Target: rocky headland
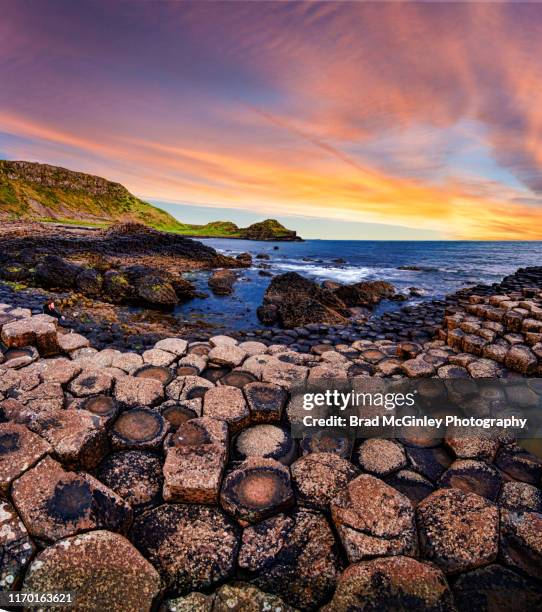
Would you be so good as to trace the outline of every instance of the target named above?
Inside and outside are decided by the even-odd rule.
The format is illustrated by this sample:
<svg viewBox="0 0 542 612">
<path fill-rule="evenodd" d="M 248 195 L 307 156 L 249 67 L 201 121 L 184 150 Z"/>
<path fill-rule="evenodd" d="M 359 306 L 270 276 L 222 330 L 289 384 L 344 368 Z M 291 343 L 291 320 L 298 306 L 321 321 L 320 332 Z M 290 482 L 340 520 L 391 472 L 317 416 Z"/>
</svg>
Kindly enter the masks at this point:
<svg viewBox="0 0 542 612">
<path fill-rule="evenodd" d="M 349 444 L 339 440 L 308 436 L 293 440 L 291 390 L 306 381 L 382 378 L 455 379 L 541 375 L 542 268 L 523 269 L 496 285 L 461 291 L 445 300 L 408 308 L 357 325 L 334 322 L 255 331 L 240 337 L 215 335 L 202 342 L 167 336 L 145 350 L 96 349 L 85 336 L 58 328 L 54 319 L 8 304 L 0 306 L 0 334 L 3 344 L 0 368 L 0 482 L 2 493 L 0 586 L 11 589 L 78 591 L 78 610 L 191 610 L 324 610 L 331 612 L 358 610 L 535 610 L 542 607 L 542 461 L 511 438 L 459 438 L 450 431 L 441 440 L 413 434 L 394 440 L 368 439 Z M 336 288 L 328 287 L 319 304 L 338 313 Z"/>
</svg>

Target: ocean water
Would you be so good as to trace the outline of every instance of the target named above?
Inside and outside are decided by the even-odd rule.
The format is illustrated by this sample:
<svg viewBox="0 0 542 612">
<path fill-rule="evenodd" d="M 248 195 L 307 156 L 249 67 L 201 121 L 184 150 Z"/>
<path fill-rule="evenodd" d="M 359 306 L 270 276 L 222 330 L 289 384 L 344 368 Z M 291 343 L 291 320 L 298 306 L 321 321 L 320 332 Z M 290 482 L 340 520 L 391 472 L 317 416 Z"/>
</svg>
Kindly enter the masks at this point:
<svg viewBox="0 0 542 612">
<path fill-rule="evenodd" d="M 293 271 L 318 281 L 331 280 L 346 283 L 376 279 L 390 281 L 399 291 L 407 293 L 410 286 L 422 290 L 422 297 L 411 299 L 409 303 L 442 297 L 463 287 L 480 283 L 493 283 L 520 267 L 542 265 L 542 242 L 396 241 L 354 241 L 312 240 L 296 243 L 277 243 L 224 239 L 206 239 L 201 241 L 230 256 L 247 251 L 253 255 L 255 265 L 268 264 L 270 273 L 277 274 Z M 195 299 L 176 308 L 176 316 L 182 321 L 203 321 L 223 329 L 249 329 L 259 325 L 256 310 L 271 279 L 259 275 L 257 268 L 240 270 L 233 296 L 217 297 L 207 287 L 208 272 L 185 275 L 210 296 L 205 299 Z M 388 302 L 381 305 L 378 312 L 401 307 L 404 303 Z M 255 259 L 260 252 L 271 256 L 269 261 Z M 400 270 L 400 266 L 418 266 L 420 271 Z M 340 258 L 346 263 L 333 261 Z"/>
</svg>

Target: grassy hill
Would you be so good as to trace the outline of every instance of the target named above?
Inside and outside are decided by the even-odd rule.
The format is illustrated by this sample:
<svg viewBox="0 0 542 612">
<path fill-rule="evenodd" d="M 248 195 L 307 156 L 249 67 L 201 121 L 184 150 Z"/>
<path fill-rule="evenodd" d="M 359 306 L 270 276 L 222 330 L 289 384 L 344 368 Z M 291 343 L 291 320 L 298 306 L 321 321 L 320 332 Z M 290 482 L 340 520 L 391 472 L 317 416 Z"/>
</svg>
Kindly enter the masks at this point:
<svg viewBox="0 0 542 612">
<path fill-rule="evenodd" d="M 27 220 L 101 226 L 122 222 L 140 222 L 157 229 L 191 236 L 244 238 L 262 240 L 298 240 L 295 232 L 288 230 L 276 221 L 270 219 L 243 229 L 229 221 L 217 221 L 202 225 L 183 224 L 168 213 L 134 196 L 123 186 L 100 177 L 45 164 L 22 161 L 12 161 L 0 160 L 0 220 Z"/>
</svg>

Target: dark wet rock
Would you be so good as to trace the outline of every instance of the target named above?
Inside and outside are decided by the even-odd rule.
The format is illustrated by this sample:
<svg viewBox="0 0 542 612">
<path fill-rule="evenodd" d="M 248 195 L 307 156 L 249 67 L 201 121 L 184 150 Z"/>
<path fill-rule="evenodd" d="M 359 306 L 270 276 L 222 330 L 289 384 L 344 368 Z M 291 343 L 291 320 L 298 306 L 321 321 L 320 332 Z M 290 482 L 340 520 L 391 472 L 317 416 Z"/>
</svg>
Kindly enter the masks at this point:
<svg viewBox="0 0 542 612">
<path fill-rule="evenodd" d="M 169 590 L 180 594 L 199 589 L 206 589 L 229 578 L 234 572 L 239 542 L 236 528 L 219 509 L 200 505 L 166 504 L 146 512 L 135 520 L 131 535 L 131 539 L 148 560 L 157 568 Z"/>
<path fill-rule="evenodd" d="M 114 392 L 114 396 L 118 402 L 127 406 L 153 406 L 160 402 L 164 396 L 164 387 L 158 380 L 146 378 L 139 378 L 127 376 L 122 379 L 116 381 Z"/>
<path fill-rule="evenodd" d="M 101 293 L 103 285 L 103 277 L 98 271 L 92 268 L 85 268 L 77 275 L 75 287 L 79 292 L 91 297 L 97 296 Z"/>
<path fill-rule="evenodd" d="M 452 586 L 457 609 L 472 612 L 524 612 L 528 610 L 542 609 L 542 588 L 540 584 L 499 565 L 494 564 L 461 575 Z"/>
<path fill-rule="evenodd" d="M 378 610 L 380 612 L 405 612 L 409 610 L 428 612 L 455 612 L 453 598 L 443 573 L 436 567 L 405 556 L 396 556 L 377 559 L 355 564 L 348 567 L 339 578 L 334 596 L 330 603 L 321 609 L 326 612 L 370 612 Z"/>
<path fill-rule="evenodd" d="M 130 449 L 139 450 L 152 450 L 160 447 L 168 430 L 168 425 L 164 418 L 156 411 L 145 408 L 133 408 L 133 409 L 123 412 L 114 423 L 110 432 L 110 439 L 112 447 L 117 450 L 126 450 Z"/>
<path fill-rule="evenodd" d="M 542 479 L 542 461 L 535 456 L 519 446 L 510 444 L 500 447 L 495 460 L 496 466 L 513 479 L 534 484 L 538 484 Z"/>
<path fill-rule="evenodd" d="M 33 592 L 49 592 L 70 591 L 76 593 L 77 610 L 115 610 L 115 612 L 133 612 L 137 610 L 150 610 L 161 589 L 160 578 L 153 566 L 121 535 L 107 531 L 93 531 L 60 541 L 39 553 L 27 572 L 24 583 L 24 589 Z"/>
<path fill-rule="evenodd" d="M 250 417 L 249 409 L 241 390 L 235 387 L 227 386 L 211 387 L 205 394 L 203 405 L 203 414 L 214 419 L 223 420 L 227 422 L 231 432 L 238 431 L 248 424 Z"/>
<path fill-rule="evenodd" d="M 235 258 L 236 260 L 240 262 L 244 265 L 249 267 L 252 263 L 253 258 L 251 254 L 247 252 L 245 252 L 238 254 Z"/>
<path fill-rule="evenodd" d="M 331 291 L 323 288 L 316 283 L 293 272 L 275 276 L 271 281 L 264 295 L 263 305 L 257 311 L 258 316 L 265 324 L 272 324 L 277 322 L 284 327 L 289 328 L 301 326 L 311 322 L 324 323 L 344 323 L 348 314 L 345 304 Z"/>
<path fill-rule="evenodd" d="M 32 430 L 47 440 L 52 447 L 55 455 L 64 466 L 73 469 L 92 469 L 98 465 L 108 450 L 107 436 L 99 418 L 84 410 L 65 410 L 61 409 L 42 413 L 36 416 L 31 422 L 29 426 Z"/>
<path fill-rule="evenodd" d="M 296 454 L 296 448 L 295 443 L 288 429 L 276 425 L 268 424 L 259 424 L 243 430 L 237 435 L 234 444 L 234 450 L 235 458 L 242 461 L 250 457 L 261 457 L 275 460 L 286 465 L 290 465 L 295 458 Z"/>
<path fill-rule="evenodd" d="M 542 513 L 542 491 L 534 486 L 523 482 L 516 482 L 512 481 L 504 483 L 501 490 L 499 498 L 499 506 L 515 512 L 533 512 Z"/>
<path fill-rule="evenodd" d="M 114 453 L 105 458 L 99 466 L 96 472 L 96 476 L 101 482 L 112 490 L 138 511 L 152 505 L 160 499 L 163 480 L 162 465 L 159 457 L 150 452 L 133 450 Z"/>
<path fill-rule="evenodd" d="M 378 555 L 397 555 L 402 554 L 415 555 L 417 550 L 416 533 L 413 508 L 409 499 L 379 479 L 365 473 L 349 482 L 347 487 L 340 491 L 331 503 L 330 507 L 333 520 L 350 562 L 356 562 L 366 558 Z"/>
<path fill-rule="evenodd" d="M 534 512 L 514 512 L 501 509 L 501 522 L 499 555 L 504 564 L 516 569 L 537 579 L 542 581 L 542 514 Z"/>
<path fill-rule="evenodd" d="M 87 530 L 104 528 L 114 531 L 125 532 L 130 525 L 132 516 L 131 508 L 115 493 L 93 477 L 85 473 L 68 472 L 62 469 L 61 465 L 49 457 L 47 457 L 13 483 L 12 494 L 14 504 L 31 535 L 41 541 L 55 541 Z"/>
<path fill-rule="evenodd" d="M 50 451 L 51 447 L 47 441 L 30 431 L 23 425 L 12 423 L 0 423 L 0 490 L 3 494 L 7 493 L 12 482 L 27 470 L 32 467 Z"/>
<path fill-rule="evenodd" d="M 220 502 L 225 511 L 243 524 L 254 523 L 282 511 L 294 504 L 294 496 L 291 486 L 289 469 L 275 460 L 256 457 L 251 457 L 245 461 L 225 476 L 220 496 Z"/>
<path fill-rule="evenodd" d="M 496 500 L 499 494 L 502 484 L 502 477 L 497 469 L 490 465 L 482 461 L 470 460 L 456 460 L 441 477 L 439 484 L 442 487 L 452 487 L 467 492 L 473 492 L 492 501 Z"/>
<path fill-rule="evenodd" d="M 248 580 L 264 591 L 279 595 L 287 603 L 302 610 L 314 610 L 327 600 L 333 591 L 341 564 L 333 534 L 324 516 L 319 513 L 297 509 L 291 516 L 281 514 L 245 529 L 243 533 L 238 563 L 241 570 L 247 573 Z"/>
<path fill-rule="evenodd" d="M 315 452 L 304 456 L 297 460 L 291 467 L 292 484 L 295 492 L 297 501 L 300 505 L 321 510 L 327 510 L 331 501 L 336 497 L 359 472 L 350 462 L 336 454 L 324 452 Z"/>
<path fill-rule="evenodd" d="M 168 448 L 163 469 L 164 479 L 163 496 L 165 501 L 199 504 L 214 504 L 218 502 L 222 477 L 225 468 L 227 456 L 227 449 L 223 445 L 215 443 L 210 440 L 203 443 L 199 439 L 190 440 L 187 434 L 194 426 L 187 422 L 181 433 L 181 440 L 186 444 L 179 444 L 179 435 L 176 436 L 177 444 Z M 188 444 L 191 440 L 195 444 Z M 200 432 L 195 432 L 197 437 Z"/>
<path fill-rule="evenodd" d="M 418 525 L 421 551 L 423 556 L 437 565 L 448 575 L 476 568 L 494 561 L 497 555 L 498 545 L 498 509 L 494 504 L 474 493 L 466 493 L 458 489 L 441 489 L 433 493 L 420 503 L 417 508 Z"/>
<path fill-rule="evenodd" d="M 107 298 L 110 301 L 114 303 L 122 303 L 135 297 L 135 289 L 131 284 L 126 274 L 122 272 L 114 270 L 110 270 L 105 273 L 103 280 L 103 293 Z"/>
<path fill-rule="evenodd" d="M 429 448 L 406 447 L 407 456 L 413 469 L 430 480 L 436 482 L 444 472 L 452 464 L 452 459 L 448 454 L 445 449 L 441 447 Z"/>
<path fill-rule="evenodd" d="M 413 505 L 415 506 L 433 492 L 435 487 L 430 481 L 420 474 L 411 470 L 404 469 L 392 474 L 386 478 L 386 483 L 390 485 L 404 495 L 409 498 Z"/>
<path fill-rule="evenodd" d="M 36 547 L 30 538 L 26 528 L 13 507 L 9 502 L 0 500 L 0 549 L 2 553 L 0 557 L 0 590 L 2 591 L 18 589 L 27 566 L 36 551 Z"/>
<path fill-rule="evenodd" d="M 209 286 L 215 295 L 231 295 L 233 292 L 233 286 L 236 280 L 236 276 L 234 272 L 228 269 L 223 269 L 221 270 L 217 270 L 213 272 L 208 281 Z"/>
<path fill-rule="evenodd" d="M 361 469 L 374 475 L 380 477 L 386 476 L 393 472 L 405 467 L 407 462 L 405 452 L 403 448 L 400 444 L 390 440 L 374 438 L 363 441 L 356 454 L 357 462 Z"/>
<path fill-rule="evenodd" d="M 37 265 L 34 274 L 35 282 L 40 286 L 50 289 L 71 289 L 75 287 L 78 275 L 82 272 L 81 268 L 55 255 L 48 255 Z"/>
<path fill-rule="evenodd" d="M 137 297 L 143 301 L 153 305 L 170 306 L 177 304 L 179 300 L 173 284 L 167 278 L 154 273 L 146 273 L 148 274 L 137 275 L 131 279 L 134 286 Z"/>
<path fill-rule="evenodd" d="M 353 307 L 364 306 L 371 307 L 377 304 L 383 299 L 393 297 L 395 293 L 395 287 L 386 281 L 363 281 L 349 285 L 342 285 L 334 292 L 337 297 L 349 307 Z"/>
</svg>

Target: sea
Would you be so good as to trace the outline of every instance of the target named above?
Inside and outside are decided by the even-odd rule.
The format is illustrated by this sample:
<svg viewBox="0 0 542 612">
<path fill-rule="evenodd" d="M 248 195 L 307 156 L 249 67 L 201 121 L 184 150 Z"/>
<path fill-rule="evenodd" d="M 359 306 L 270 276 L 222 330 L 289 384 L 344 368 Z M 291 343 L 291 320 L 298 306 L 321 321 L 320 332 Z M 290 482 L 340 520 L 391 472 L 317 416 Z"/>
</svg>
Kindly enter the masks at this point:
<svg viewBox="0 0 542 612">
<path fill-rule="evenodd" d="M 442 297 L 459 289 L 471 285 L 497 282 L 520 267 L 542 265 L 542 242 L 406 241 L 365 241 L 309 240 L 302 242 L 263 242 L 228 239 L 201 239 L 204 243 L 227 255 L 234 256 L 244 251 L 253 255 L 255 268 L 240 270 L 233 296 L 215 297 L 207 286 L 209 272 L 190 273 L 184 276 L 196 284 L 198 290 L 209 294 L 207 298 L 197 298 L 176 308 L 175 314 L 178 319 L 188 323 L 206 323 L 216 328 L 249 330 L 260 325 L 255 312 L 271 279 L 260 275 L 258 265 L 264 264 L 273 275 L 289 272 L 295 272 L 319 282 L 327 280 L 349 283 L 375 279 L 389 281 L 401 292 L 408 294 L 409 288 L 416 287 L 421 295 L 409 300 L 409 304 Z M 382 304 L 373 315 L 378 316 L 382 311 L 401 308 L 405 303 L 390 301 Z M 269 260 L 257 259 L 258 254 L 269 255 Z M 412 265 L 416 270 L 400 269 Z"/>
</svg>

